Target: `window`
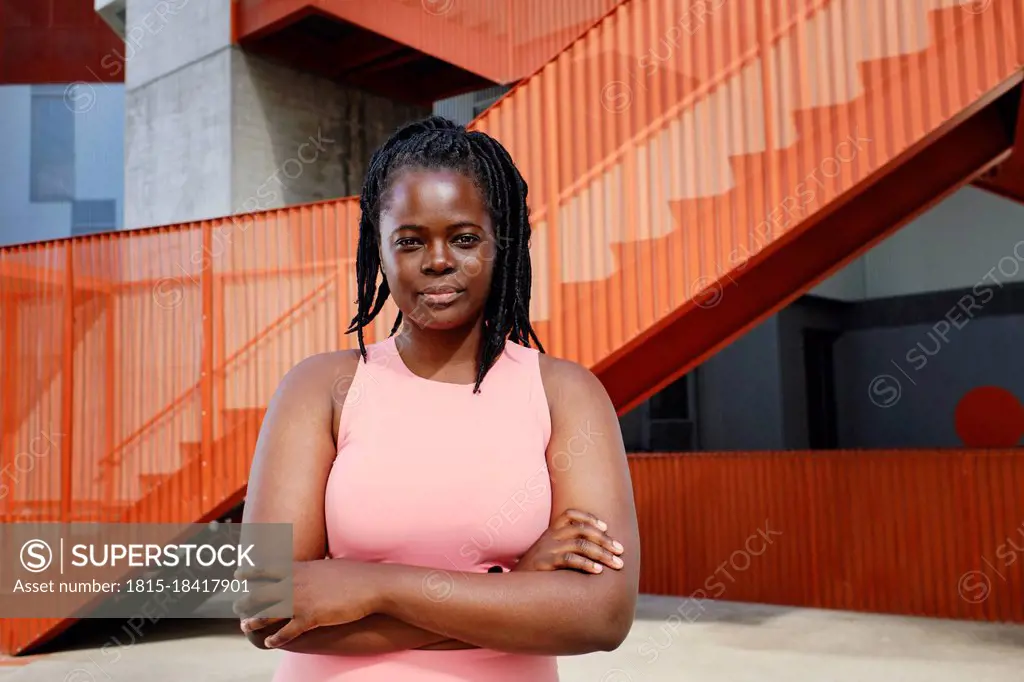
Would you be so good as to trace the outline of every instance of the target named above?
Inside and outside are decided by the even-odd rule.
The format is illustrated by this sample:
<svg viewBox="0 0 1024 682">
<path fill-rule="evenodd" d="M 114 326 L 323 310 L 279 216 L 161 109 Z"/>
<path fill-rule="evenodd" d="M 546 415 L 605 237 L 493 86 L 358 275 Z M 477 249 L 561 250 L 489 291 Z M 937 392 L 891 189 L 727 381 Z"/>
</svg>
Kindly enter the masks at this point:
<svg viewBox="0 0 1024 682">
<path fill-rule="evenodd" d="M 34 87 L 31 102 L 30 157 L 30 202 L 61 202 L 74 200 L 74 157 L 75 135 L 74 114 L 66 104 L 63 87 Z"/>
<path fill-rule="evenodd" d="M 112 199 L 106 200 L 76 200 L 72 205 L 72 218 L 71 232 L 72 236 L 102 232 L 109 232 L 117 230 L 116 215 L 116 201 Z"/>
</svg>

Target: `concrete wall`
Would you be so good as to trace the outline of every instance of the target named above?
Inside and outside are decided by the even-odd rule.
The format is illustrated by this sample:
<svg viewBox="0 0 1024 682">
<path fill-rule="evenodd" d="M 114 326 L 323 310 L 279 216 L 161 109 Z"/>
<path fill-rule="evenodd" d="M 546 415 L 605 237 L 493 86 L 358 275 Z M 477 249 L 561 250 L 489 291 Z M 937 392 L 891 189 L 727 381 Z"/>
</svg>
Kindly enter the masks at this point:
<svg viewBox="0 0 1024 682">
<path fill-rule="evenodd" d="M 954 426 L 955 409 L 962 396 L 975 387 L 992 385 L 1004 388 L 1024 399 L 1024 287 L 1005 289 L 1005 296 L 1017 298 L 1001 310 L 982 309 L 977 317 L 964 317 L 947 326 L 941 313 L 922 323 L 918 320 L 854 329 L 863 312 L 857 304 L 836 304 L 807 298 L 797 302 L 772 317 L 696 369 L 700 450 L 743 450 L 806 449 L 810 447 L 804 350 L 804 330 L 813 329 L 841 332 L 834 347 L 834 362 L 838 440 L 839 448 L 928 447 L 963 447 Z M 644 415 L 639 409 L 622 419 L 624 436 L 642 431 Z M 932 295 L 930 308 L 956 307 L 961 291 Z M 1020 314 L 1004 314 L 1007 307 L 1019 309 Z M 922 303 L 916 300 L 905 304 L 908 308 Z M 887 302 L 897 308 L 899 300 Z"/>
<path fill-rule="evenodd" d="M 130 90 L 135 90 L 223 51 L 231 45 L 231 2 L 198 2 L 194 0 L 126 0 L 125 64 L 125 85 Z"/>
<path fill-rule="evenodd" d="M 477 114 L 476 110 L 490 106 L 509 90 L 510 86 L 501 85 L 488 88 L 456 96 L 435 102 L 433 108 L 433 113 L 446 118 L 462 125 L 467 125 L 474 119 Z"/>
<path fill-rule="evenodd" d="M 957 402 L 970 389 L 984 385 L 997 385 L 1024 396 L 1024 308 L 1020 289 L 1011 285 L 1024 281 L 1024 206 L 968 186 L 916 219 L 821 286 L 815 293 L 836 300 L 885 302 L 868 308 L 870 320 L 857 322 L 837 342 L 835 353 L 841 447 L 882 447 L 961 446 L 952 421 Z M 802 375 L 803 368 L 795 356 L 783 359 L 787 375 Z M 803 390 L 794 379 L 793 396 Z M 917 314 L 926 305 L 929 312 Z"/>
<path fill-rule="evenodd" d="M 754 450 L 784 448 L 782 374 L 779 359 L 779 317 L 772 316 L 700 366 L 697 371 L 697 410 L 699 426 L 699 442 L 701 450 Z"/>
<path fill-rule="evenodd" d="M 154 0 L 128 0 L 124 62 L 127 95 L 125 129 L 126 161 L 126 227 L 134 228 L 168 224 L 224 215 L 230 212 L 231 194 L 230 3 L 208 3 L 177 0 L 171 5 Z"/>
<path fill-rule="evenodd" d="M 987 276 L 1004 281 L 1024 281 L 1024 244 L 1019 245 L 1024 238 L 1024 206 L 976 188 L 965 187 L 905 226 L 889 238 L 818 286 L 812 293 L 827 298 L 851 301 L 972 287 Z"/>
<path fill-rule="evenodd" d="M 1024 400 L 1024 315 L 975 318 L 948 335 L 947 342 L 936 334 L 932 323 L 890 328 L 861 330 L 845 333 L 836 344 L 836 371 L 841 447 L 962 447 L 954 427 L 954 411 L 959 400 L 970 389 L 984 385 L 995 385 L 1009 390 Z"/>
<path fill-rule="evenodd" d="M 358 194 L 371 152 L 401 124 L 429 114 L 429 108 L 399 105 L 243 52 L 230 45 L 230 3 L 162 2 L 155 0 L 129 0 L 126 31 L 127 145 L 126 225 L 140 227 L 191 221 Z"/>
<path fill-rule="evenodd" d="M 237 50 L 231 50 L 232 116 L 232 208 L 236 213 L 359 194 L 369 159 L 374 150 L 404 123 L 429 115 L 429 108 L 401 104 L 338 84 Z"/>
<path fill-rule="evenodd" d="M 230 86 L 230 50 L 226 50 L 127 92 L 125 134 L 126 158 L 125 178 L 126 224 L 129 229 L 191 221 L 230 214 L 231 203 L 231 100 L 225 95 Z M 129 62 L 128 72 L 132 72 L 134 62 Z"/>
</svg>

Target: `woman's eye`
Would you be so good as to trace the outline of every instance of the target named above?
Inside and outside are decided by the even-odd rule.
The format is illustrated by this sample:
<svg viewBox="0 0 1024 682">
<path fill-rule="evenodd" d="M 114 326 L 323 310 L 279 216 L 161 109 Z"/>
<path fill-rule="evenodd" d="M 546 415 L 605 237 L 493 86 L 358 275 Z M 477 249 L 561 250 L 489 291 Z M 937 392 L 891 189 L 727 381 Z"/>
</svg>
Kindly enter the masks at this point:
<svg viewBox="0 0 1024 682">
<path fill-rule="evenodd" d="M 395 241 L 396 246 L 401 247 L 411 246 L 415 245 L 415 240 L 411 238 L 403 238 Z"/>
<path fill-rule="evenodd" d="M 465 235 L 460 235 L 455 238 L 455 243 L 464 246 L 471 245 L 476 243 L 480 241 L 479 238 L 474 235 L 468 234 L 463 234 Z"/>
</svg>

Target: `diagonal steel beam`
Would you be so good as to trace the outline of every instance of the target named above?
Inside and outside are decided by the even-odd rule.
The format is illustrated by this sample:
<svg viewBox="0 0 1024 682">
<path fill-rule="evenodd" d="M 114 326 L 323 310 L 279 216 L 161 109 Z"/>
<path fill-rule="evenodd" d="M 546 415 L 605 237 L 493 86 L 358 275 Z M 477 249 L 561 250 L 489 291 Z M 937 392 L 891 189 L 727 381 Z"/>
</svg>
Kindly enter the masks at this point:
<svg viewBox="0 0 1024 682">
<path fill-rule="evenodd" d="M 1006 125 L 1007 115 L 1015 115 L 1021 96 L 1020 77 L 1016 77 L 993 95 L 884 167 L 746 263 L 742 270 L 730 273 L 736 293 L 715 307 L 699 308 L 693 301 L 592 369 L 609 391 L 618 413 L 623 415 L 810 289 L 989 168 L 1005 160 L 1014 144 L 1012 128 Z"/>
</svg>

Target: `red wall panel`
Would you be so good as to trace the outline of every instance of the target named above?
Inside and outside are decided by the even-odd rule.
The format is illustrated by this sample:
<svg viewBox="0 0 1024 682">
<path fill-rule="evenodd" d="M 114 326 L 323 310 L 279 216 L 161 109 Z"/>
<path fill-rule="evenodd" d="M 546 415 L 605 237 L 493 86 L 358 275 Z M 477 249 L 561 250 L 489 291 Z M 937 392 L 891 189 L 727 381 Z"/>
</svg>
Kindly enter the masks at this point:
<svg viewBox="0 0 1024 682">
<path fill-rule="evenodd" d="M 1024 622 L 1024 565 L 1019 548 L 1024 546 L 1024 448 L 986 450 L 873 450 L 749 452 L 632 455 L 630 465 L 642 543 L 641 592 L 692 597 L 694 602 L 681 601 L 678 611 L 683 618 L 697 619 L 704 607 L 699 600 L 710 599 L 984 621 Z"/>
<path fill-rule="evenodd" d="M 123 69 L 113 70 L 100 65 L 104 57 L 124 54 L 123 42 L 95 11 L 92 0 L 0 0 L 0 84 L 31 84 L 85 82 L 123 82 Z"/>
</svg>

